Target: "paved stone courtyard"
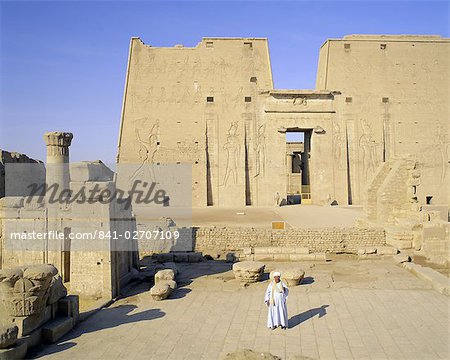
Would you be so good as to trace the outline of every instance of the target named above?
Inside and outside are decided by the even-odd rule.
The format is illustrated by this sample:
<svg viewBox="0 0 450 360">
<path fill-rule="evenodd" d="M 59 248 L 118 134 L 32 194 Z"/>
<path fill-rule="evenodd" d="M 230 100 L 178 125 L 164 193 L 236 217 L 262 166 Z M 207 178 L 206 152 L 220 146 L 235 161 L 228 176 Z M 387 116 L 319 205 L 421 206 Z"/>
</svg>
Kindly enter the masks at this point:
<svg viewBox="0 0 450 360">
<path fill-rule="evenodd" d="M 153 301 L 148 291 L 150 284 L 142 283 L 131 289 L 128 296 L 90 317 L 56 344 L 41 348 L 33 355 L 38 358 L 72 359 L 219 359 L 229 352 L 242 348 L 271 353 L 285 359 L 300 359 L 308 357 L 315 359 L 444 359 L 450 358 L 449 343 L 449 298 L 432 290 L 430 285 L 394 264 L 391 258 L 362 260 L 340 254 L 331 261 L 326 263 L 302 263 L 306 278 L 303 284 L 290 290 L 288 301 L 289 328 L 285 330 L 277 329 L 273 331 L 266 328 L 267 309 L 262 300 L 268 280 L 243 288 L 234 280 L 230 264 L 215 261 L 180 265 L 179 287 L 170 299 L 159 302 Z M 293 263 L 267 263 L 266 271 L 294 266 Z"/>
</svg>

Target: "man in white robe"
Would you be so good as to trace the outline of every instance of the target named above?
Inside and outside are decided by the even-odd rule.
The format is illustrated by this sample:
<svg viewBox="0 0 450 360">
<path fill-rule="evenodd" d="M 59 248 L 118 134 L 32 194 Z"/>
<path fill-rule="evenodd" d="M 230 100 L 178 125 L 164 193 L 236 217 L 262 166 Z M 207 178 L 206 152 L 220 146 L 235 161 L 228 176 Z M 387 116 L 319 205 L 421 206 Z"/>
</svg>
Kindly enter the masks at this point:
<svg viewBox="0 0 450 360">
<path fill-rule="evenodd" d="M 268 307 L 268 317 L 267 324 L 268 328 L 274 329 L 279 326 L 284 330 L 288 325 L 288 321 L 287 308 L 286 301 L 288 296 L 289 290 L 285 284 L 285 283 L 281 281 L 281 274 L 278 272 L 274 272 L 273 276 L 274 280 L 270 282 L 265 295 L 265 302 Z"/>
</svg>

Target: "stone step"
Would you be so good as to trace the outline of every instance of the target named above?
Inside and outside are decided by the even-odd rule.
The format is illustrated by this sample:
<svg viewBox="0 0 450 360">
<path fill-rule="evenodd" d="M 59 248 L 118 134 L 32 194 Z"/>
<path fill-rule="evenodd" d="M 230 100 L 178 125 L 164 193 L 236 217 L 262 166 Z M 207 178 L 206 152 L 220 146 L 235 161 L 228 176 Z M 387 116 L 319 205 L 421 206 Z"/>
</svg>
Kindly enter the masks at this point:
<svg viewBox="0 0 450 360">
<path fill-rule="evenodd" d="M 42 341 L 48 343 L 54 343 L 59 340 L 59 339 L 70 331 L 73 327 L 73 318 L 69 317 L 61 317 L 63 318 L 58 318 L 46 324 L 42 327 Z"/>
</svg>

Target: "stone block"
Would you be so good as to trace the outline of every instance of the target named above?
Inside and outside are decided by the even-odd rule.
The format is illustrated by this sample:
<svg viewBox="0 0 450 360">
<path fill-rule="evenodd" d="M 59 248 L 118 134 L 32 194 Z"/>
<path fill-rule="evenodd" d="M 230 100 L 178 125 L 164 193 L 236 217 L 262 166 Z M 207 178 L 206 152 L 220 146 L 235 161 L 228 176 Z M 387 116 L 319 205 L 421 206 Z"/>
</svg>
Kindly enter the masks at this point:
<svg viewBox="0 0 450 360">
<path fill-rule="evenodd" d="M 54 343 L 70 331 L 72 330 L 73 326 L 73 319 L 70 317 L 61 317 L 63 318 L 58 318 L 49 322 L 42 327 L 42 341 L 48 343 Z"/>
<path fill-rule="evenodd" d="M 308 247 L 296 247 L 295 250 L 295 254 L 309 254 L 310 252 Z"/>
<path fill-rule="evenodd" d="M 188 262 L 188 253 L 182 252 L 177 252 L 173 254 L 174 256 L 174 261 L 177 262 Z"/>
<path fill-rule="evenodd" d="M 240 262 L 233 264 L 233 272 L 236 279 L 240 280 L 240 282 L 244 284 L 253 283 L 259 281 L 263 273 L 265 268 L 265 264 L 260 262 L 254 261 L 243 261 L 245 262 Z"/>
<path fill-rule="evenodd" d="M 203 258 L 202 253 L 195 252 L 197 253 L 188 253 L 188 262 L 191 263 L 195 263 L 203 261 Z"/>
<path fill-rule="evenodd" d="M 267 247 L 256 247 L 254 248 L 254 252 L 255 256 L 257 253 L 258 255 L 261 254 L 269 254 L 269 248 Z"/>
<path fill-rule="evenodd" d="M 380 246 L 378 247 L 377 248 L 377 254 L 382 255 L 395 255 L 398 253 L 398 249 L 394 247 L 390 246 Z"/>
<path fill-rule="evenodd" d="M 314 260 L 319 261 L 327 261 L 326 253 L 315 253 L 314 256 Z"/>
<path fill-rule="evenodd" d="M 304 277 L 305 273 L 302 269 L 290 269 L 281 273 L 281 277 L 288 287 L 296 286 L 300 284 Z"/>
<path fill-rule="evenodd" d="M 74 322 L 74 326 L 78 323 L 79 319 L 79 299 L 78 295 L 69 295 L 64 298 L 59 300 L 58 303 L 58 315 L 65 317 L 72 317 Z"/>
<path fill-rule="evenodd" d="M 410 240 L 397 240 L 393 239 L 389 240 L 387 238 L 386 242 L 393 247 L 394 247 L 400 250 L 409 249 L 413 248 L 412 247 L 412 241 Z"/>
<path fill-rule="evenodd" d="M 63 284 L 61 276 L 58 274 L 52 278 L 52 281 L 50 285 L 49 296 L 47 302 L 50 305 L 55 303 L 60 299 L 66 296 L 67 294 L 67 290 L 65 286 Z"/>
<path fill-rule="evenodd" d="M 288 254 L 295 253 L 296 249 L 295 247 L 281 247 L 280 250 L 281 248 L 281 253 L 284 254 Z"/>
<path fill-rule="evenodd" d="M 229 263 L 233 263 L 237 261 L 238 259 L 235 254 L 236 253 L 227 253 L 226 256 L 226 262 Z"/>
<path fill-rule="evenodd" d="M 305 254 L 289 254 L 289 260 L 293 262 L 300 261 L 304 261 L 305 259 Z"/>
<path fill-rule="evenodd" d="M 161 265 L 157 265 L 155 269 L 155 271 L 156 271 L 167 269 L 172 269 L 174 273 L 176 277 L 179 273 L 177 265 L 173 262 L 168 262 Z"/>
<path fill-rule="evenodd" d="M 171 269 L 166 269 L 162 270 L 159 270 L 155 275 L 155 284 L 165 280 L 174 280 L 175 278 L 175 274 L 173 270 Z"/>
<path fill-rule="evenodd" d="M 253 257 L 253 260 L 256 261 L 272 261 L 274 260 L 273 255 L 269 254 L 257 254 L 255 253 Z"/>
<path fill-rule="evenodd" d="M 377 253 L 377 248 L 373 247 L 360 247 L 359 249 L 358 247 L 357 253 L 358 255 L 362 255 L 375 254 Z"/>
<path fill-rule="evenodd" d="M 160 253 L 162 254 L 157 254 L 156 257 L 157 261 L 161 263 L 170 262 L 174 262 L 174 254 L 172 253 Z"/>
<path fill-rule="evenodd" d="M 41 345 L 42 341 L 42 328 L 38 328 L 29 334 L 21 338 L 22 339 L 27 342 L 27 347 L 30 348 L 37 347 L 35 346 Z"/>
<path fill-rule="evenodd" d="M 160 301 L 165 299 L 171 294 L 172 290 L 169 285 L 165 282 L 155 284 L 150 290 L 150 293 L 153 299 L 157 301 Z"/>
<path fill-rule="evenodd" d="M 268 247 L 268 253 L 271 254 L 279 254 L 283 253 L 283 248 L 278 246 L 270 246 L 272 247 Z"/>
<path fill-rule="evenodd" d="M 6 349 L 0 349 L 0 360 L 9 360 L 24 359 L 26 356 L 28 348 L 27 346 L 27 342 L 21 339 L 17 341 L 16 345 Z"/>
<path fill-rule="evenodd" d="M 173 280 L 162 280 L 157 284 L 167 284 L 170 288 L 171 290 L 175 290 L 177 287 L 177 283 Z"/>
<path fill-rule="evenodd" d="M 15 325 L 10 324 L 8 325 L 0 325 L 0 349 L 3 349 L 12 346 L 17 340 L 19 328 Z"/>
</svg>

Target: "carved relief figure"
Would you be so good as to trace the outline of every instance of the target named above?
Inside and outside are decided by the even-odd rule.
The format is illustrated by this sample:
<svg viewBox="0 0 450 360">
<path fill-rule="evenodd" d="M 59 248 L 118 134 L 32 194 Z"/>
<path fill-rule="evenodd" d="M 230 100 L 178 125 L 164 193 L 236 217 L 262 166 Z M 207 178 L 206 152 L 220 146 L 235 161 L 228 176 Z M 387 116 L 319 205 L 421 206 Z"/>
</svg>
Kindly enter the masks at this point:
<svg viewBox="0 0 450 360">
<path fill-rule="evenodd" d="M 256 160 L 256 170 L 255 177 L 259 175 L 265 176 L 264 175 L 265 171 L 266 149 L 265 126 L 266 125 L 261 125 L 258 129 L 256 144 L 255 150 Z"/>
<path fill-rule="evenodd" d="M 364 120 L 362 120 L 362 125 L 363 133 L 360 139 L 359 144 L 362 150 L 363 154 L 363 170 L 364 180 L 367 181 L 369 174 L 373 173 L 377 164 L 377 148 L 379 144 L 373 139 L 372 129 L 371 129 L 369 124 Z"/>
<path fill-rule="evenodd" d="M 240 149 L 238 136 L 236 135 L 238 126 L 237 122 L 233 122 L 228 131 L 227 142 L 223 145 L 223 149 L 226 150 L 227 154 L 226 169 L 224 178 L 223 185 L 226 185 L 230 176 L 232 175 L 234 184 L 237 184 L 237 176 L 238 162 Z"/>
<path fill-rule="evenodd" d="M 436 132 L 436 137 L 441 158 L 441 183 L 443 183 L 446 175 L 447 168 L 450 164 L 448 156 L 448 144 L 446 134 L 441 130 L 443 130 L 441 126 L 438 126 Z"/>
<path fill-rule="evenodd" d="M 139 156 L 141 164 L 138 168 L 129 179 L 132 181 L 139 175 L 143 175 L 147 170 L 151 179 L 154 180 L 155 178 L 152 166 L 149 164 L 153 164 L 155 155 L 158 150 L 159 119 L 156 121 L 151 128 L 149 135 L 145 138 L 142 138 L 138 128 L 135 129 L 136 139 L 140 145 Z"/>
</svg>

